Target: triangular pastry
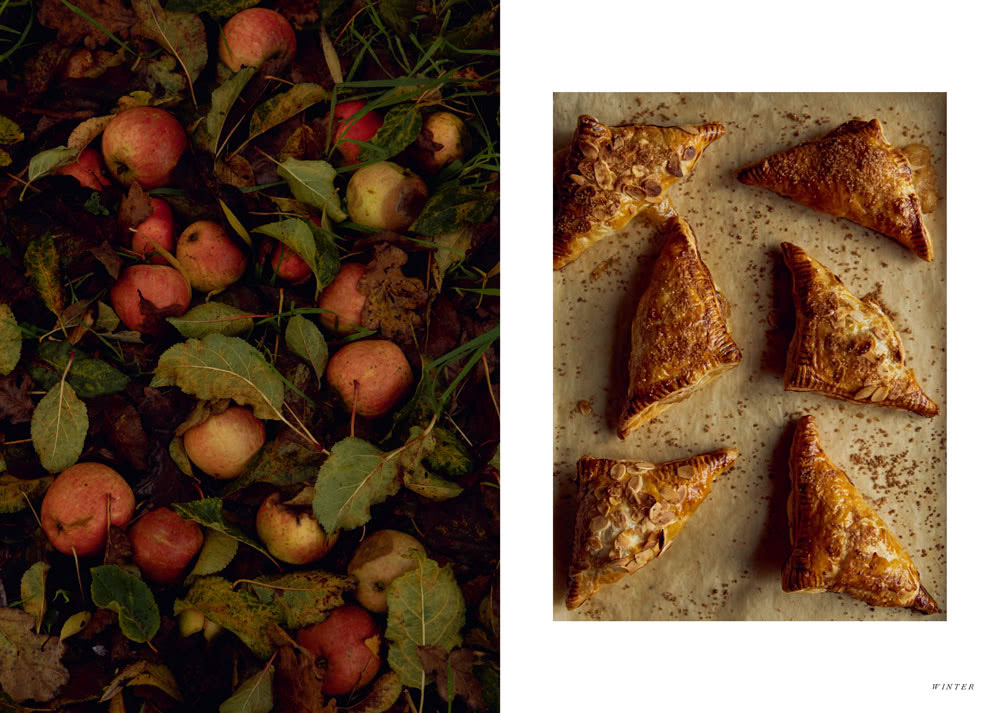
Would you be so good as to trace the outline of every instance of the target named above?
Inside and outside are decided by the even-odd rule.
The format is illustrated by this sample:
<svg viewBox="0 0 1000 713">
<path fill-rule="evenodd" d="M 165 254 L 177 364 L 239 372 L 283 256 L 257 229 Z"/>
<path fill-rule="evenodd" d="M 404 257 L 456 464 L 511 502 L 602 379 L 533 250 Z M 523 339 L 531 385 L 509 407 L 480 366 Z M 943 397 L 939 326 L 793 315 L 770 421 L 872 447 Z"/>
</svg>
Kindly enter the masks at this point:
<svg viewBox="0 0 1000 713">
<path fill-rule="evenodd" d="M 618 436 L 623 439 L 640 426 L 652 419 L 670 405 L 685 399 L 696 389 L 737 365 L 743 354 L 728 330 L 725 300 L 717 289 L 708 268 L 700 258 L 694 234 L 686 221 L 668 210 L 669 202 L 648 214 L 658 225 L 657 237 L 665 242 L 654 267 L 649 285 L 640 300 L 632 324 L 628 395 L 619 421 Z"/>
<path fill-rule="evenodd" d="M 855 120 L 845 123 L 824 136 L 770 156 L 739 171 L 738 180 L 744 184 L 761 186 L 816 210 L 850 220 L 894 239 L 928 261 L 933 261 L 933 246 L 922 216 L 921 198 L 914 183 L 911 167 L 904 153 L 887 142 L 879 121 L 875 119 L 869 122 Z"/>
<path fill-rule="evenodd" d="M 611 460 L 583 457 L 578 462 L 578 506 L 566 604 L 568 609 L 578 608 L 604 585 L 612 583 L 639 569 L 668 549 L 691 516 L 711 491 L 712 481 L 733 465 L 738 454 L 736 449 L 726 448 L 706 454 L 659 464 L 645 462 Z"/>
<path fill-rule="evenodd" d="M 782 570 L 782 587 L 785 592 L 831 592 L 844 593 L 873 605 L 910 607 L 925 613 L 937 613 L 940 608 L 920 583 L 917 568 L 887 526 L 846 475 L 829 460 L 821 447 L 815 418 L 807 415 L 797 423 L 789 461 L 791 489 L 787 505 L 792 551 Z"/>
<path fill-rule="evenodd" d="M 581 115 L 557 188 L 554 221 L 554 269 L 559 269 L 577 258 L 584 250 L 614 231 L 621 230 L 640 212 L 664 200 L 667 188 L 691 172 L 707 146 L 726 132 L 722 123 L 665 127 L 646 125 L 605 126 L 591 116 Z"/>
<path fill-rule="evenodd" d="M 792 274 L 796 321 L 795 331 L 787 353 L 784 388 L 789 391 L 816 391 L 832 397 L 859 403 L 908 410 L 929 418 L 938 414 L 938 407 L 922 390 L 912 370 L 905 367 L 903 346 L 899 334 L 890 319 L 873 298 L 857 299 L 844 285 L 840 278 L 796 246 L 787 242 L 782 244 L 785 261 Z"/>
</svg>

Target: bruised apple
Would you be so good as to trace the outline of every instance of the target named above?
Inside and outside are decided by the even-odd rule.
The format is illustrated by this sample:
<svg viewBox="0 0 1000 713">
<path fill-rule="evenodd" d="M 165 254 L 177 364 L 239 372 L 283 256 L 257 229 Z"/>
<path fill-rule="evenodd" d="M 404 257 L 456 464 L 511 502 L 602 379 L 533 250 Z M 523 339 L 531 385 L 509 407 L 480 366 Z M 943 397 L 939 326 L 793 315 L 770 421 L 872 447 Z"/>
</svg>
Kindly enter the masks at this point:
<svg viewBox="0 0 1000 713">
<path fill-rule="evenodd" d="M 203 422 L 187 430 L 183 436 L 185 452 L 193 464 L 208 475 L 220 479 L 231 479 L 240 475 L 263 445 L 266 437 L 264 422 L 256 417 L 249 407 L 231 406 L 224 411 L 211 416 Z"/>
<path fill-rule="evenodd" d="M 134 107 L 117 114 L 104 130 L 102 138 L 102 153 L 111 175 L 120 182 L 127 185 L 135 181 L 145 189 L 161 187 L 168 183 L 172 173 L 187 145 L 187 137 L 181 124 L 170 114 L 162 109 L 151 107 Z"/>
<path fill-rule="evenodd" d="M 212 292 L 224 289 L 239 280 L 247 266 L 247 258 L 239 246 L 228 236 L 224 227 L 216 222 L 204 220 L 189 225 L 181 234 L 177 243 L 176 257 L 187 274 L 193 288 L 202 292 Z"/>
<path fill-rule="evenodd" d="M 389 413 L 406 396 L 413 384 L 413 375 L 408 361 L 400 348 L 393 342 L 386 340 L 366 340 L 352 343 L 342 348 L 331 357 L 326 369 L 326 378 L 330 386 L 338 392 L 347 409 L 365 417 L 378 417 Z"/>
<path fill-rule="evenodd" d="M 270 9 L 255 7 L 238 12 L 224 25 L 219 38 L 219 58 L 232 72 L 237 72 L 243 67 L 258 67 L 266 74 L 280 72 L 294 57 L 296 50 L 296 38 L 294 30 L 284 16 Z"/>
<path fill-rule="evenodd" d="M 446 165 L 462 158 L 465 152 L 466 130 L 463 120 L 451 112 L 433 112 L 425 118 L 422 129 L 422 140 L 416 144 L 415 155 L 418 168 L 426 174 L 436 174 Z"/>
<path fill-rule="evenodd" d="M 256 527 L 258 535 L 271 554 L 277 559 L 290 564 L 307 564 L 322 558 L 331 550 L 337 539 L 337 533 L 328 536 L 317 521 L 310 506 L 288 505 L 281 502 L 279 493 L 273 493 L 259 507 L 256 518 Z"/>
<path fill-rule="evenodd" d="M 174 223 L 172 211 L 168 203 L 160 198 L 150 198 L 153 213 L 136 226 L 131 245 L 132 250 L 144 257 L 151 254 L 153 262 L 162 263 L 166 261 L 153 246 L 153 242 L 168 252 L 172 252 L 175 246 L 174 233 Z"/>
<path fill-rule="evenodd" d="M 160 265 L 135 265 L 124 269 L 110 291 L 111 304 L 117 315 L 128 328 L 146 334 L 156 334 L 162 329 L 164 316 L 179 316 L 185 312 L 190 304 L 191 294 L 189 286 L 183 275 L 172 267 Z"/>
<path fill-rule="evenodd" d="M 428 199 L 429 193 L 427 186 L 420 177 L 395 163 L 384 161 L 358 169 L 351 178 L 347 187 L 347 209 L 352 222 L 382 230 L 404 231 L 416 220 Z"/>
<path fill-rule="evenodd" d="M 318 307 L 328 312 L 320 314 L 320 321 L 325 327 L 339 334 L 349 333 L 361 325 L 361 317 L 367 296 L 358 290 L 357 285 L 366 272 L 365 265 L 358 263 L 347 263 L 341 265 L 340 269 L 332 282 L 321 292 L 318 302 Z"/>
<path fill-rule="evenodd" d="M 363 687 L 372 681 L 378 672 L 381 664 L 379 657 L 380 633 L 375 621 L 365 609 L 354 605 L 344 605 L 333 610 L 326 620 L 318 624 L 301 629 L 296 636 L 297 642 L 320 660 L 326 659 L 326 671 L 322 689 L 324 694 L 334 696 L 347 694 Z"/>
<path fill-rule="evenodd" d="M 383 125 L 383 120 L 379 113 L 373 110 L 366 113 L 357 119 L 353 119 L 354 115 L 363 109 L 366 105 L 364 101 L 351 101 L 338 104 L 334 110 L 334 117 L 337 121 L 337 127 L 335 135 L 335 143 L 338 151 L 342 156 L 346 164 L 357 164 L 360 146 L 350 140 L 366 142 L 372 139 Z"/>
<path fill-rule="evenodd" d="M 99 191 L 112 184 L 105 172 L 100 156 L 96 150 L 88 148 L 81 153 L 76 161 L 61 167 L 52 172 L 57 175 L 68 175 L 74 177 L 84 187 Z"/>
<path fill-rule="evenodd" d="M 128 534 L 133 550 L 133 560 L 139 567 L 145 578 L 157 583 L 166 584 L 179 580 L 184 570 L 201 548 L 204 540 L 201 529 L 197 523 L 185 519 L 168 507 L 160 507 L 143 516 L 129 529 Z"/>
<path fill-rule="evenodd" d="M 128 484 L 113 468 L 97 463 L 85 462 L 75 464 L 56 477 L 43 499 L 40 516 L 43 529 L 52 545 L 61 553 L 89 556 L 99 553 L 105 545 L 109 524 L 119 527 L 125 526 L 132 516 L 135 504 L 134 494 Z"/>
<path fill-rule="evenodd" d="M 424 552 L 424 546 L 413 537 L 403 532 L 388 529 L 378 531 L 366 537 L 358 547 L 348 565 L 347 572 L 358 579 L 356 597 L 359 603 L 372 613 L 387 613 L 387 590 L 392 581 L 403 574 L 416 568 L 418 562 L 409 554 L 415 550 Z"/>
</svg>

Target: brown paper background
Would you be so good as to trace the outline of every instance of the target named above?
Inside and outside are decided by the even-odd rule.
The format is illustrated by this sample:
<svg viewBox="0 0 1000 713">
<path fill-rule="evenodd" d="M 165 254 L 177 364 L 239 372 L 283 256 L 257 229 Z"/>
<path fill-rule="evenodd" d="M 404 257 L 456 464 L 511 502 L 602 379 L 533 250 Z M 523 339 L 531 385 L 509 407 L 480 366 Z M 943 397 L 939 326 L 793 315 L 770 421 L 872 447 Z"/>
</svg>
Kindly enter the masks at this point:
<svg viewBox="0 0 1000 713">
<path fill-rule="evenodd" d="M 741 364 L 621 442 L 614 428 L 627 385 L 627 359 L 632 315 L 660 248 L 642 216 L 621 233 L 604 239 L 554 276 L 554 619 L 828 620 L 922 620 L 946 618 L 945 381 L 946 293 L 946 98 L 944 94 L 571 94 L 554 95 L 554 150 L 568 145 L 580 113 L 590 113 L 605 123 L 681 124 L 722 121 L 728 133 L 709 147 L 691 175 L 668 191 L 674 207 L 693 226 L 702 256 L 732 308 L 730 327 L 745 356 Z M 789 551 L 785 504 L 788 492 L 788 456 L 794 416 L 806 413 L 816 415 L 825 451 L 873 504 L 915 561 L 923 583 L 945 613 L 929 617 L 900 608 L 876 608 L 842 594 L 783 594 L 779 570 Z M 926 263 L 894 241 L 848 221 L 821 214 L 763 189 L 738 184 L 735 172 L 744 165 L 824 133 L 855 117 L 880 119 L 889 142 L 900 148 L 917 141 L 931 147 L 937 172 L 938 208 L 925 218 L 935 246 L 936 262 Z M 716 481 L 714 489 L 666 554 L 616 584 L 604 587 L 582 607 L 569 613 L 564 604 L 575 509 L 575 462 L 581 456 L 669 461 L 726 445 L 740 449 L 738 464 Z M 842 278 L 856 296 L 879 293 L 902 336 L 908 365 L 942 412 L 933 420 L 894 410 L 837 401 L 818 394 L 783 391 L 784 356 L 795 324 L 789 278 L 778 247 L 785 239 L 799 245 Z M 577 408 L 580 401 L 590 402 L 589 415 Z"/>
</svg>

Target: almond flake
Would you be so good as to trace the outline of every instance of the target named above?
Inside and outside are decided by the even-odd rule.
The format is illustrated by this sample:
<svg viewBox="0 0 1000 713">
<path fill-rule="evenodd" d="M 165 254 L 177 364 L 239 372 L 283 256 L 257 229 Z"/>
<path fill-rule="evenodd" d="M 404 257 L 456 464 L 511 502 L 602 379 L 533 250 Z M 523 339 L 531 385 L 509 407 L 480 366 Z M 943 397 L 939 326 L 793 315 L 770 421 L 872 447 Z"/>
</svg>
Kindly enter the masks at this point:
<svg viewBox="0 0 1000 713">
<path fill-rule="evenodd" d="M 661 526 L 667 525 L 676 520 L 676 514 L 673 508 L 656 502 L 650 509 L 648 517 L 654 525 Z"/>
<path fill-rule="evenodd" d="M 587 181 L 583 176 L 576 174 L 570 174 L 569 178 L 578 185 L 585 185 Z"/>
<path fill-rule="evenodd" d="M 854 394 L 854 398 L 858 400 L 866 400 L 873 394 L 877 387 L 877 386 L 873 384 L 864 386 Z"/>
<path fill-rule="evenodd" d="M 592 533 L 598 533 L 610 526 L 610 521 L 605 517 L 601 515 L 597 515 L 590 520 L 590 529 Z"/>
<path fill-rule="evenodd" d="M 881 386 L 874 391 L 870 397 L 872 402 L 877 403 L 884 401 L 888 395 L 888 388 L 884 386 Z"/>
<path fill-rule="evenodd" d="M 683 479 L 688 479 L 692 478 L 695 474 L 695 468 L 691 465 L 684 465 L 677 468 L 676 475 Z"/>
<path fill-rule="evenodd" d="M 595 159 L 598 157 L 599 153 L 598 147 L 594 144 L 585 140 L 580 140 L 579 145 L 581 152 L 586 158 Z"/>
<path fill-rule="evenodd" d="M 639 567 L 643 566 L 653 559 L 654 554 L 651 550 L 647 549 L 642 551 L 641 551 L 635 555 L 635 562 Z"/>
<path fill-rule="evenodd" d="M 626 473 L 626 468 L 624 464 L 620 463 L 616 463 L 611 469 L 610 474 L 613 479 L 617 481 L 621 480 L 625 477 Z"/>
<path fill-rule="evenodd" d="M 646 472 L 651 470 L 655 470 L 656 466 L 652 463 L 646 462 L 637 462 L 632 465 L 636 470 L 642 472 Z"/>
<path fill-rule="evenodd" d="M 643 482 L 643 477 L 639 474 L 634 474 L 629 480 L 627 485 L 629 489 L 635 492 L 640 490 L 642 486 Z"/>
</svg>

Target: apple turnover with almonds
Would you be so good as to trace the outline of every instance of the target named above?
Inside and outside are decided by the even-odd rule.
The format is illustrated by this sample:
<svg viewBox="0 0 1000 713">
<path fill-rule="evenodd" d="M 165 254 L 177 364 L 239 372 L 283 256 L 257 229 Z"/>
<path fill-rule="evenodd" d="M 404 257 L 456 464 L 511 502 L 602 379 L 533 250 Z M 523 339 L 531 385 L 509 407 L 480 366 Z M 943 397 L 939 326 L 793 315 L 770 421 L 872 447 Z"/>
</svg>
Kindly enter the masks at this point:
<svg viewBox="0 0 1000 713">
<path fill-rule="evenodd" d="M 789 391 L 812 391 L 860 404 L 869 404 L 906 410 L 928 417 L 937 415 L 939 408 L 921 388 L 912 370 L 905 366 L 902 341 L 893 323 L 874 298 L 859 299 L 850 292 L 839 278 L 797 246 L 782 242 L 785 262 L 792 274 L 796 321 L 795 331 L 788 350 L 785 374 L 785 389 Z"/>
<path fill-rule="evenodd" d="M 792 552 L 782 568 L 782 587 L 785 592 L 829 592 L 844 593 L 875 606 L 890 607 L 908 607 L 924 613 L 936 613 L 940 611 L 935 601 L 920 583 L 919 573 L 912 560 L 875 510 L 865 499 L 844 472 L 831 462 L 821 447 L 816 419 L 806 415 L 797 423 L 789 461 L 791 489 L 787 505 Z"/>
<path fill-rule="evenodd" d="M 726 132 L 722 123 L 665 127 L 646 125 L 606 126 L 590 115 L 581 115 L 557 186 L 554 219 L 554 269 L 560 269 L 580 256 L 583 251 L 612 232 L 623 229 L 636 215 L 664 200 L 668 188 L 693 170 L 706 147 Z"/>
<path fill-rule="evenodd" d="M 878 119 L 869 121 L 851 120 L 823 136 L 770 156 L 739 171 L 737 180 L 748 185 L 761 186 L 816 210 L 849 220 L 894 239 L 928 262 L 934 258 L 933 244 L 923 218 L 923 212 L 930 212 L 936 202 L 932 169 L 926 159 L 921 164 L 917 181 L 906 153 L 888 144 Z M 907 147 L 907 152 L 917 147 Z"/>
<path fill-rule="evenodd" d="M 732 466 L 738 455 L 736 449 L 726 448 L 706 454 L 658 464 L 582 457 L 577 465 L 578 505 L 566 603 L 568 609 L 578 608 L 604 585 L 613 583 L 643 567 L 670 547 L 686 523 L 711 491 L 713 480 Z"/>
<path fill-rule="evenodd" d="M 618 436 L 623 439 L 671 405 L 687 398 L 697 389 L 740 363 L 742 352 L 731 336 L 727 322 L 728 305 L 716 286 L 708 268 L 701 259 L 694 234 L 686 220 L 672 212 L 668 201 L 646 214 L 657 226 L 657 236 L 664 244 L 653 270 L 649 285 L 640 300 L 632 323 L 628 395 L 619 421 Z"/>
</svg>

